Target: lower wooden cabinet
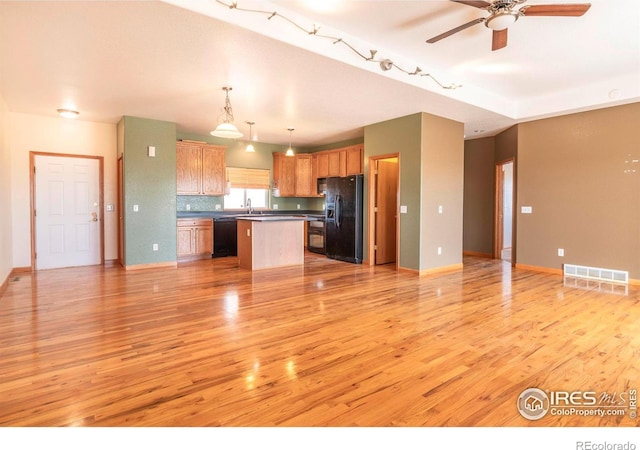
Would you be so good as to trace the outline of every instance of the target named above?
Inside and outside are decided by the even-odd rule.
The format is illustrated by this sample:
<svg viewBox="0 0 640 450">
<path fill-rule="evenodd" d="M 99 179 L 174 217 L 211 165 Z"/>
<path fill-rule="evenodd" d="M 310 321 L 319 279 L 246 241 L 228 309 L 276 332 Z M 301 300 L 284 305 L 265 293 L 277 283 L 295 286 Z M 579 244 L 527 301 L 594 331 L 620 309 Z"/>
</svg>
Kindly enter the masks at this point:
<svg viewBox="0 0 640 450">
<path fill-rule="evenodd" d="M 211 258 L 213 251 L 213 224 L 212 219 L 185 219 L 177 219 L 177 254 L 178 260 L 187 260 Z"/>
</svg>

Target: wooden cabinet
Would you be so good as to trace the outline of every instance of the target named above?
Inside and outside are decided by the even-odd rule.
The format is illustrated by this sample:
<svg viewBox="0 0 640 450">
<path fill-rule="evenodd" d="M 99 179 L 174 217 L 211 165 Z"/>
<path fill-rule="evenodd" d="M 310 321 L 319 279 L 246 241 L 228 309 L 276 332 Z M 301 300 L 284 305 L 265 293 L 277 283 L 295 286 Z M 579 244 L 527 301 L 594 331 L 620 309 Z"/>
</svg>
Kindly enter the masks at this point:
<svg viewBox="0 0 640 450">
<path fill-rule="evenodd" d="M 176 145 L 177 195 L 224 195 L 225 187 L 225 147 L 195 142 L 179 141 Z"/>
<path fill-rule="evenodd" d="M 336 177 L 343 177 L 363 173 L 363 144 L 353 146 L 307 154 L 297 154 L 293 157 L 288 157 L 283 153 L 273 153 L 274 187 L 278 188 L 282 197 L 317 197 L 317 178 Z"/>
<path fill-rule="evenodd" d="M 211 258 L 213 251 L 213 224 L 212 219 L 185 219 L 177 219 L 177 255 L 179 260 L 186 260 L 206 258 Z"/>
<path fill-rule="evenodd" d="M 351 175 L 360 174 L 364 172 L 363 161 L 363 145 L 354 145 L 356 146 L 347 147 L 345 150 L 346 163 L 345 164 L 345 171 L 346 175 Z"/>
<path fill-rule="evenodd" d="M 313 155 L 317 158 L 317 178 L 325 178 L 329 176 L 329 154 L 326 152 L 322 152 Z"/>
<path fill-rule="evenodd" d="M 295 156 L 295 195 L 299 197 L 308 197 L 315 196 L 317 190 L 315 181 L 312 177 L 313 170 L 312 167 L 312 154 L 300 154 Z"/>
<path fill-rule="evenodd" d="M 295 156 L 291 157 L 285 156 L 285 153 L 273 153 L 273 171 L 274 187 L 278 189 L 280 197 L 292 197 L 296 195 L 295 190 L 295 180 L 296 160 Z"/>
<path fill-rule="evenodd" d="M 346 158 L 345 151 L 341 150 L 331 151 L 328 154 L 328 177 L 339 177 L 346 176 Z"/>
</svg>

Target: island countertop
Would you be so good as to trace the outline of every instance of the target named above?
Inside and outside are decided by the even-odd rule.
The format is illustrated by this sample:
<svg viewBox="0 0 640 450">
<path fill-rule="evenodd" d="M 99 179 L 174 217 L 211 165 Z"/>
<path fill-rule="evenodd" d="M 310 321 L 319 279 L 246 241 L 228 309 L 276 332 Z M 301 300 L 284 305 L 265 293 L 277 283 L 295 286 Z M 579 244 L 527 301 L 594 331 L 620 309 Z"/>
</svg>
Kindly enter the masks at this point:
<svg viewBox="0 0 640 450">
<path fill-rule="evenodd" d="M 237 217 L 237 250 L 239 267 L 254 270 L 304 264 L 304 245 L 303 238 L 305 217 L 278 215 L 279 216 L 258 215 L 246 217 Z"/>
<path fill-rule="evenodd" d="M 247 220 L 257 222 L 265 222 L 288 221 L 308 221 L 313 219 L 307 216 L 297 215 L 257 215 L 242 215 L 236 216 L 236 220 Z"/>
</svg>

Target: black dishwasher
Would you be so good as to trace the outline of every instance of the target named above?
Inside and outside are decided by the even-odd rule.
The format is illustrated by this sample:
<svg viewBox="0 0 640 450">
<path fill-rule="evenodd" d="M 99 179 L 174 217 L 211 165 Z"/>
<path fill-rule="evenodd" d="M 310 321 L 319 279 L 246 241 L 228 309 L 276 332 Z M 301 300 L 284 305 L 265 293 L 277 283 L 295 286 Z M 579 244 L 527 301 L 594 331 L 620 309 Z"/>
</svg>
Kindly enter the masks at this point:
<svg viewBox="0 0 640 450">
<path fill-rule="evenodd" d="M 215 257 L 237 256 L 237 225 L 236 218 L 232 217 L 220 217 L 214 218 L 213 245 L 213 253 L 212 257 L 217 258 Z"/>
</svg>

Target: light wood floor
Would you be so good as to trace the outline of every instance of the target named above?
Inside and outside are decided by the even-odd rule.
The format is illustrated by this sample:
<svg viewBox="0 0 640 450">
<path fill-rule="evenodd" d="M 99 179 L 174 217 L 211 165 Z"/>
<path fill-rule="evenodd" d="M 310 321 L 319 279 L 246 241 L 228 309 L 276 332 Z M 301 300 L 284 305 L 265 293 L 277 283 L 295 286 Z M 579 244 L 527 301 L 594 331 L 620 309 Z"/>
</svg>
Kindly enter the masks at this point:
<svg viewBox="0 0 640 450">
<path fill-rule="evenodd" d="M 251 272 L 237 268 L 237 258 L 221 258 L 185 264 L 178 268 L 128 273 L 118 268 L 93 267 L 45 271 L 36 275 L 22 274 L 12 280 L 0 301 L 0 426 L 565 426 L 639 425 L 637 420 L 625 417 L 547 416 L 535 422 L 522 418 L 515 407 L 519 394 L 526 388 L 617 393 L 640 387 L 640 289 L 636 286 L 613 293 L 564 285 L 561 276 L 514 269 L 500 261 L 466 257 L 461 271 L 427 277 L 335 261 L 309 253 L 304 267 Z"/>
</svg>

